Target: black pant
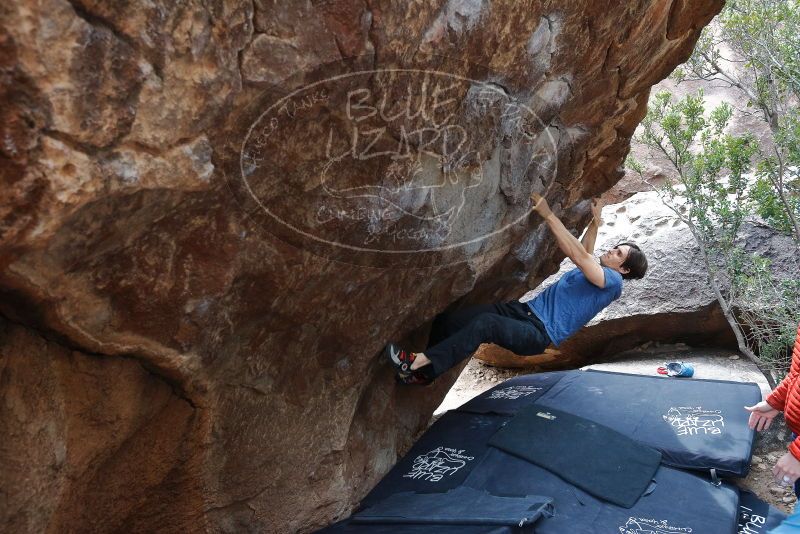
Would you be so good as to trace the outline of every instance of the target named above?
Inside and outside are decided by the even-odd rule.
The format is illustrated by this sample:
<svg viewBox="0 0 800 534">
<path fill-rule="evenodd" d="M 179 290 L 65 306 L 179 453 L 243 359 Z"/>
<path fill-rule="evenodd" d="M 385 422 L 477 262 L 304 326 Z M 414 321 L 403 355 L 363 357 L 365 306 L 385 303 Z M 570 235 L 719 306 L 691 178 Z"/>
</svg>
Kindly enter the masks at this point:
<svg viewBox="0 0 800 534">
<path fill-rule="evenodd" d="M 541 354 L 551 341 L 543 325 L 526 303 L 511 301 L 509 302 L 474 306 L 448 313 L 439 314 L 434 320 L 427 349 L 423 353 L 431 360 L 433 371 L 423 368 L 429 376 L 435 377 L 440 375 L 474 353 L 481 343 L 494 343 L 517 354 L 526 355 Z"/>
</svg>

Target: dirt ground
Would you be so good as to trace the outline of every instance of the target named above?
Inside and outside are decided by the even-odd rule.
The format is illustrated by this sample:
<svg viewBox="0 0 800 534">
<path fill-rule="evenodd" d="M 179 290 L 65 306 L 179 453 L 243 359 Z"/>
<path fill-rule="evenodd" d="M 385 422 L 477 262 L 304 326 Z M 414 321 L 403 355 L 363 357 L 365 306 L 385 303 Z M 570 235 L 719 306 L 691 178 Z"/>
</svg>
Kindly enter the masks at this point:
<svg viewBox="0 0 800 534">
<path fill-rule="evenodd" d="M 788 513 L 793 509 L 796 499 L 792 488 L 778 485 L 772 477 L 772 466 L 787 450 L 782 446 L 775 446 L 773 440 L 759 438 L 756 442 L 755 451 L 751 464 L 751 469 L 747 477 L 736 482 L 742 487 L 749 489 L 765 501 Z M 442 404 L 435 412 L 433 420 L 446 411 L 454 408 L 503 381 L 530 371 L 496 368 L 485 364 L 473 358 L 466 367 Z"/>
</svg>

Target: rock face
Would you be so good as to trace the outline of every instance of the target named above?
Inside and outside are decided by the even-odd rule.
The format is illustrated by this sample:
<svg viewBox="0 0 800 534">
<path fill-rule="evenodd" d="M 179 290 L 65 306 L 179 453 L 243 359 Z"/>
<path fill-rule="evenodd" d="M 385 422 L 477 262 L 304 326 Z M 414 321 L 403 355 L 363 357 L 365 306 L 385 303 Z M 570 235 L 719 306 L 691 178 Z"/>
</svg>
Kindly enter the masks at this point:
<svg viewBox="0 0 800 534">
<path fill-rule="evenodd" d="M 174 522 L 203 525 L 204 494 L 195 449 L 202 446 L 197 429 L 202 426 L 203 413 L 135 359 L 85 354 L 45 340 L 28 329 L 2 321 L 0 327 L 3 358 L 0 362 L 0 429 L 5 437 L 0 475 L 4 482 L 3 525 L 6 532 L 79 532 L 117 530 L 155 532 Z"/>
<path fill-rule="evenodd" d="M 644 113 L 649 89 L 688 56 L 700 30 L 721 7 L 722 1 L 659 0 L 608 5 L 591 1 L 509 2 L 461 0 L 418 2 L 343 0 L 328 2 L 99 2 L 92 0 L 10 1 L 0 9 L 0 129 L 0 258 L 2 482 L 1 529 L 15 532 L 140 530 L 234 532 L 309 531 L 347 513 L 409 445 L 449 386 L 447 378 L 423 392 L 399 389 L 377 355 L 388 338 L 421 344 L 431 317 L 451 305 L 513 297 L 536 285 L 557 267 L 555 242 L 530 212 L 529 193 L 540 190 L 571 229 L 587 222 L 588 199 L 616 183 L 631 134 Z"/>
<path fill-rule="evenodd" d="M 476 356 L 486 362 L 505 367 L 574 367 L 605 360 L 610 356 L 648 342 L 700 344 L 736 348 L 736 341 L 708 284 L 705 267 L 699 249 L 687 227 L 660 201 L 656 192 L 645 192 L 636 194 L 624 202 L 603 207 L 604 224 L 599 230 L 595 251 L 600 253 L 621 242 L 633 241 L 640 245 L 648 257 L 649 269 L 644 279 L 625 281 L 622 297 L 602 311 L 582 329 L 562 344 L 556 353 L 551 347 L 547 353 L 529 358 L 520 357 L 493 345 L 483 345 Z M 797 276 L 800 272 L 792 239 L 760 224 L 746 223 L 741 234 L 744 247 L 748 252 L 756 253 L 771 260 L 773 272 Z M 541 286 L 525 295 L 521 300 L 533 298 L 575 265 L 569 260 L 565 260 L 556 274 L 546 280 Z"/>
</svg>

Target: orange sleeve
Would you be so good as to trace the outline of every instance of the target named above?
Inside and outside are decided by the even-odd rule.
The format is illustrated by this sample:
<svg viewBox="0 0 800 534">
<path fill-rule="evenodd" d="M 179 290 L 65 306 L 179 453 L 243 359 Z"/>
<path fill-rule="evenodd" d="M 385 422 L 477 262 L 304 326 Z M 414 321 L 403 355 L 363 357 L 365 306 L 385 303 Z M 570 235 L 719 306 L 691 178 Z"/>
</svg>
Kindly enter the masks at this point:
<svg viewBox="0 0 800 534">
<path fill-rule="evenodd" d="M 773 408 L 780 411 L 784 411 L 788 386 L 791 383 L 792 373 L 789 373 L 781 382 L 766 398 L 766 402 Z"/>
<path fill-rule="evenodd" d="M 791 442 L 788 447 L 789 452 L 797 459 L 800 460 L 800 436 L 799 436 Z"/>
<path fill-rule="evenodd" d="M 787 396 L 788 388 L 800 371 L 800 324 L 798 330 L 793 349 L 791 369 L 789 373 L 766 399 L 766 401 L 769 405 L 778 410 L 783 411 L 785 406 Z M 792 453 L 800 459 L 800 443 L 798 443 L 798 454 Z"/>
</svg>

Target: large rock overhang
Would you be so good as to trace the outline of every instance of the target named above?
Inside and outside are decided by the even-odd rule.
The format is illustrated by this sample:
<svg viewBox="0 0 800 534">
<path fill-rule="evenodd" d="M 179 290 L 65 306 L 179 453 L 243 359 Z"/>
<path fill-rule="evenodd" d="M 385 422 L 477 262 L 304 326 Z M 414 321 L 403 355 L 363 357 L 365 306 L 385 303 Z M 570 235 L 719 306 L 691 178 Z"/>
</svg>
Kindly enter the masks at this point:
<svg viewBox="0 0 800 534">
<path fill-rule="evenodd" d="M 171 5 L 52 0 L 36 4 L 16 0 L 4 7 L 0 41 L 3 142 L 0 148 L 0 312 L 9 326 L 2 346 L 4 379 L 19 385 L 34 380 L 23 364 L 26 351 L 36 352 L 42 397 L 53 383 L 71 386 L 24 416 L 34 430 L 4 443 L 4 486 L 17 487 L 22 473 L 5 469 L 20 458 L 57 459 L 46 477 L 34 469 L 30 485 L 63 484 L 63 492 L 36 492 L 3 511 L 2 524 L 17 533 L 49 528 L 115 530 L 124 525 L 212 531 L 307 531 L 346 513 L 404 451 L 446 391 L 455 374 L 423 391 L 398 389 L 377 354 L 388 338 L 422 344 L 427 323 L 448 305 L 516 298 L 555 270 L 561 257 L 550 235 L 530 213 L 529 193 L 542 191 L 570 229 L 579 231 L 589 215 L 586 200 L 617 182 L 633 130 L 644 115 L 650 87 L 687 58 L 702 28 L 721 7 L 722 1 L 667 0 L 643 3 L 449 1 L 416 4 L 341 0 L 318 5 L 253 2 L 194 2 Z M 402 88 L 424 80 L 408 72 L 438 73 L 439 79 L 455 79 L 452 123 L 468 133 L 477 150 L 454 169 L 436 161 L 436 148 L 392 175 L 390 162 L 335 159 L 324 175 L 334 179 L 327 191 L 342 204 L 327 213 L 320 202 L 323 173 L 306 170 L 342 151 L 358 117 L 347 114 L 344 85 L 329 93 L 336 101 L 312 98 L 275 144 L 265 136 L 269 106 L 322 78 L 359 71 L 373 73 L 354 80 L 374 97 L 402 103 Z M 135 437 L 134 452 L 85 466 L 87 455 L 58 437 L 81 431 L 95 416 L 63 417 L 48 439 L 31 439 L 66 407 L 80 406 L 81 381 L 87 381 L 85 398 L 100 419 L 129 405 L 157 419 L 146 425 L 136 414 L 107 418 L 94 440 L 102 451 L 119 435 Z M 20 416 L 20 389 L 4 384 L 2 422 L 12 428 Z M 144 507 L 116 491 L 97 491 L 121 483 L 138 485 L 133 494 L 178 506 Z M 361 214 L 392 202 L 402 209 L 376 221 Z M 436 217 L 447 222 L 445 235 L 418 231 Z M 346 197 L 355 187 L 382 188 L 378 197 Z M 115 514 L 95 516 L 69 503 L 88 504 Z M 403 138 L 397 125 L 387 124 L 382 141 Z M 413 196 L 406 184 L 420 175 L 424 187 Z M 139 469 L 147 445 L 156 467 Z M 105 389 L 128 394 L 99 402 Z M 357 238 L 378 250 L 352 250 Z M 429 125 L 441 135 L 444 126 L 434 117 Z M 155 401 L 141 400 L 146 391 L 158 391 Z M 117 369 L 105 359 L 126 361 Z"/>
</svg>

